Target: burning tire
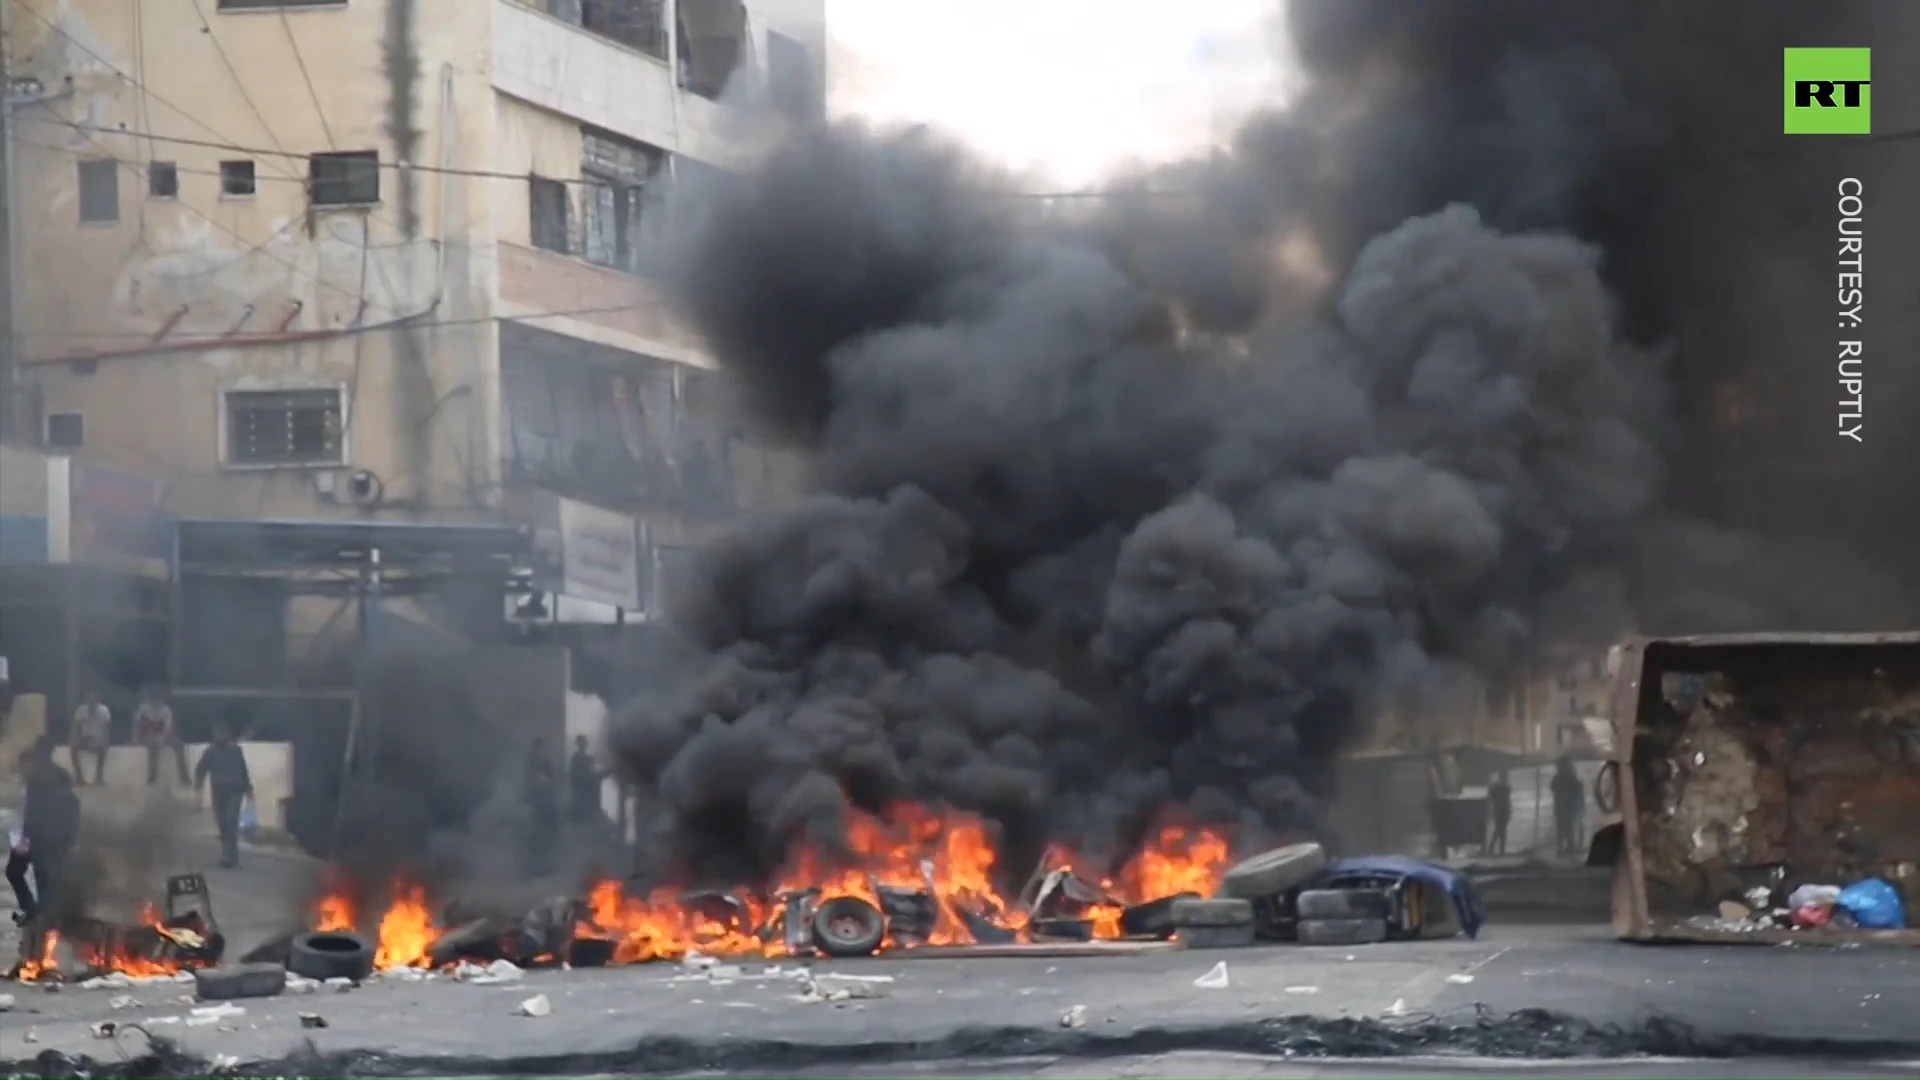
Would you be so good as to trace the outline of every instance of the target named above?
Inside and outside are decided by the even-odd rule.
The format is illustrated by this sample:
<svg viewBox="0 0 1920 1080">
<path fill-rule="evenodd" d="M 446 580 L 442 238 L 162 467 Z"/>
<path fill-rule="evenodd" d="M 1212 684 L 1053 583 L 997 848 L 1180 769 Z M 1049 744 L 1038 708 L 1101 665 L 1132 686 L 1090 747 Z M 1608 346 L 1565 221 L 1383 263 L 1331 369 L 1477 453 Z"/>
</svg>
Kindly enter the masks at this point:
<svg viewBox="0 0 1920 1080">
<path fill-rule="evenodd" d="M 345 932 L 321 931 L 299 934 L 289 945 L 287 969 L 306 978 L 324 981 L 331 978 L 344 978 L 357 981 L 367 978 L 373 971 L 375 952 L 373 945 L 359 935 Z"/>
<path fill-rule="evenodd" d="M 1323 848 L 1318 843 L 1301 843 L 1272 850 L 1246 860 L 1230 868 L 1222 878 L 1218 894 L 1223 897 L 1252 900 L 1275 896 L 1306 884 L 1326 866 L 1327 858 Z"/>
<path fill-rule="evenodd" d="M 1388 932 L 1386 919 L 1376 918 L 1307 919 L 1298 922 L 1297 940 L 1303 945 L 1355 945 L 1376 943 L 1386 941 Z"/>
<path fill-rule="evenodd" d="M 1312 889 L 1299 892 L 1295 904 L 1297 916 L 1301 920 L 1384 919 L 1390 916 L 1391 901 L 1384 892 L 1364 889 Z"/>
<path fill-rule="evenodd" d="M 886 935 L 885 919 L 879 909 L 858 897 L 838 897 L 821 904 L 812 918 L 812 935 L 815 946 L 828 957 L 847 958 L 870 955 L 879 949 Z"/>
</svg>

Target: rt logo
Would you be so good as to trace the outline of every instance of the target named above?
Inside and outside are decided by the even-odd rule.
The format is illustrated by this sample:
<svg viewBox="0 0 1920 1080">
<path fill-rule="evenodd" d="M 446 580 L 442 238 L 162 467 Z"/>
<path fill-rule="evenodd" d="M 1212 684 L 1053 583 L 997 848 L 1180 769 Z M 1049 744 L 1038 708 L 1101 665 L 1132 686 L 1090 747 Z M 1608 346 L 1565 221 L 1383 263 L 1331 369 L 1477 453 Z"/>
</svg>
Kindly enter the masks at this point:
<svg viewBox="0 0 1920 1080">
<path fill-rule="evenodd" d="M 1784 54 L 1785 108 L 1783 133 L 1791 135 L 1870 135 L 1870 50 L 1866 48 L 1787 48 Z"/>
</svg>

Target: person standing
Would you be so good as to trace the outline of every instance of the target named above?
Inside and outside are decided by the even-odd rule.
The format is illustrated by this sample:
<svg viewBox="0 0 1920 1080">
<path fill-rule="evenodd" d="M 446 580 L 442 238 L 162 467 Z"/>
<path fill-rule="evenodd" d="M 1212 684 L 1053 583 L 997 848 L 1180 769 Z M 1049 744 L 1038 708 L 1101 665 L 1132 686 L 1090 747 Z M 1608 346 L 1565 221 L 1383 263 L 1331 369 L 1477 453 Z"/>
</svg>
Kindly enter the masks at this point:
<svg viewBox="0 0 1920 1080">
<path fill-rule="evenodd" d="M 1488 789 L 1488 798 L 1491 821 L 1491 835 L 1487 850 L 1491 854 L 1506 854 L 1508 846 L 1508 832 L 1512 814 L 1512 790 L 1506 770 L 1502 770 L 1496 773 Z"/>
<path fill-rule="evenodd" d="M 104 768 L 112 732 L 111 712 L 101 701 L 96 691 L 88 689 L 73 717 L 69 748 L 75 783 L 85 785 L 82 754 L 92 755 L 95 765 L 94 786 L 104 786 Z"/>
<path fill-rule="evenodd" d="M 202 754 L 196 766 L 194 781 L 196 791 L 207 785 L 211 787 L 211 808 L 215 818 L 221 845 L 220 867 L 230 869 L 238 866 L 239 819 L 243 802 L 253 793 L 248 767 L 241 747 L 234 739 L 231 729 L 223 723 L 215 726 L 212 742 Z"/>
<path fill-rule="evenodd" d="M 1557 761 L 1555 774 L 1551 782 L 1551 797 L 1556 830 L 1556 848 L 1559 854 L 1570 856 L 1579 854 L 1580 842 L 1577 836 L 1584 808 L 1585 791 L 1571 756 L 1563 754 Z"/>
<path fill-rule="evenodd" d="M 599 825 L 605 821 L 601 801 L 603 776 L 590 750 L 588 736 L 580 735 L 575 738 L 575 749 L 569 761 L 568 786 L 569 790 L 568 821 L 577 826 Z"/>
<path fill-rule="evenodd" d="M 179 738 L 175 716 L 163 693 L 156 688 L 149 688 L 134 716 L 135 739 L 147 748 L 147 785 L 157 785 L 162 756 L 170 750 L 181 787 L 189 786 L 191 779 L 183 744 Z"/>
<path fill-rule="evenodd" d="M 19 768 L 26 785 L 21 819 L 9 835 L 9 856 L 5 873 L 20 909 L 17 921 L 24 925 L 34 920 L 56 889 L 63 863 L 79 832 L 80 806 L 72 776 L 53 760 L 54 743 L 42 737 L 19 756 Z"/>
<path fill-rule="evenodd" d="M 543 755 L 530 761 L 525 794 L 527 810 L 527 875 L 530 879 L 544 877 L 553 872 L 557 864 L 556 856 L 560 840 L 561 811 L 557 777 L 552 763 Z"/>
</svg>

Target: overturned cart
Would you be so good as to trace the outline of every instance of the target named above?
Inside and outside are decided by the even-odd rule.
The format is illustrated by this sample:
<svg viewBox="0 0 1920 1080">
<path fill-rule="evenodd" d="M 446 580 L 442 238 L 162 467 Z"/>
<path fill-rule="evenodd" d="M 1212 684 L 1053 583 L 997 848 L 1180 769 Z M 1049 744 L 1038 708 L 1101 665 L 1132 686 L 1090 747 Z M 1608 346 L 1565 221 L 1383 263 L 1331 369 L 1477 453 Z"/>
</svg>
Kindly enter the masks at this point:
<svg viewBox="0 0 1920 1080">
<path fill-rule="evenodd" d="M 1620 821 L 1614 827 L 1615 868 L 1613 915 L 1616 932 L 1628 941 L 1920 943 L 1920 931 L 1904 928 L 1904 914 L 1920 896 L 1920 632 L 1882 635 L 1740 635 L 1630 640 L 1620 647 L 1613 691 Z M 1888 899 L 1878 919 L 1856 918 L 1831 898 L 1853 887 Z M 1825 895 L 1826 907 L 1809 907 L 1804 898 Z"/>
</svg>

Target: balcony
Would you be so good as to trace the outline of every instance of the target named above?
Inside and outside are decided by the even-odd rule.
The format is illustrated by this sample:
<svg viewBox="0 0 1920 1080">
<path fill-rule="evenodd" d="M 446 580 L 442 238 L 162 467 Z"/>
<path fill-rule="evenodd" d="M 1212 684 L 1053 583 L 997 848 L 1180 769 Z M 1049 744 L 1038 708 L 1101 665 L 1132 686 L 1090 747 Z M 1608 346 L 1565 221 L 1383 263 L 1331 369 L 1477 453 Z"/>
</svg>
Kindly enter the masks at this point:
<svg viewBox="0 0 1920 1080">
<path fill-rule="evenodd" d="M 495 0 L 492 79 L 495 90 L 544 109 L 625 137 L 724 168 L 740 168 L 764 139 L 768 118 L 723 105 L 696 92 L 678 90 L 664 59 L 665 46 L 654 42 L 640 19 L 619 21 L 620 36 L 639 43 L 633 46 L 570 18 L 575 0 Z M 563 14 L 548 14 L 549 3 Z"/>
<path fill-rule="evenodd" d="M 708 386 L 712 373 L 510 323 L 500 333 L 507 479 L 626 511 L 671 511 L 693 520 L 728 517 L 737 507 L 730 461 L 733 435 Z"/>
</svg>

